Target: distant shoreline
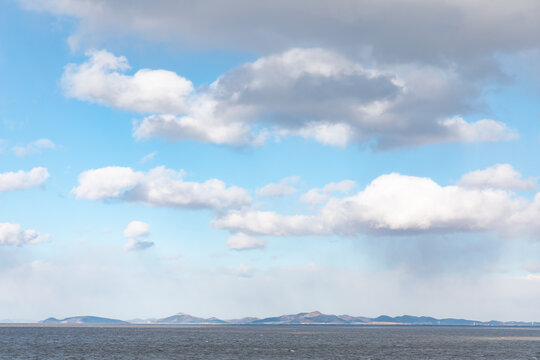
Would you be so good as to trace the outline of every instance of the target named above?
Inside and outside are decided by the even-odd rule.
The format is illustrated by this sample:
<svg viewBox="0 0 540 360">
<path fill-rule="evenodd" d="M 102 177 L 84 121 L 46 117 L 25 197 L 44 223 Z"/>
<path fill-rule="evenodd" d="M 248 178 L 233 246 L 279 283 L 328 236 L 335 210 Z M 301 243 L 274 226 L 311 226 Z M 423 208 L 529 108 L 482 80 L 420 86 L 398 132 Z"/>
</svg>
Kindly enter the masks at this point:
<svg viewBox="0 0 540 360">
<path fill-rule="evenodd" d="M 510 329 L 514 328 L 519 329 L 539 329 L 540 325 L 455 325 L 412 324 L 315 324 L 311 323 L 295 324 L 207 324 L 203 323 L 199 324 L 136 324 L 137 323 L 129 324 L 53 324 L 31 323 L 0 323 L 0 328 L 4 327 L 21 328 L 67 328 L 71 327 L 76 328 L 179 328 L 230 327 L 315 327 L 322 327 L 373 328 L 380 328 L 385 327 L 392 328 L 406 328 L 421 327 L 425 328 L 429 327 L 436 328 L 476 328 L 495 329 L 499 328 Z"/>
<path fill-rule="evenodd" d="M 405 315 L 393 317 L 386 315 L 382 315 L 374 318 L 370 317 L 344 315 L 324 314 L 318 311 L 299 313 L 262 318 L 252 317 L 247 317 L 236 319 L 224 320 L 214 317 L 206 318 L 194 316 L 184 313 L 178 313 L 174 315 L 162 318 L 152 318 L 148 319 L 136 318 L 127 321 L 116 319 L 94 316 L 75 316 L 62 319 L 51 317 L 39 322 L 39 324 L 48 325 L 119 325 L 123 326 L 134 325 L 140 325 L 144 326 L 151 325 L 205 325 L 209 326 L 224 325 L 316 325 L 369 326 L 458 326 L 477 327 L 481 326 L 488 327 L 540 327 L 540 322 L 518 321 L 483 321 L 454 318 L 447 318 L 439 319 L 427 316 L 417 316 Z"/>
</svg>

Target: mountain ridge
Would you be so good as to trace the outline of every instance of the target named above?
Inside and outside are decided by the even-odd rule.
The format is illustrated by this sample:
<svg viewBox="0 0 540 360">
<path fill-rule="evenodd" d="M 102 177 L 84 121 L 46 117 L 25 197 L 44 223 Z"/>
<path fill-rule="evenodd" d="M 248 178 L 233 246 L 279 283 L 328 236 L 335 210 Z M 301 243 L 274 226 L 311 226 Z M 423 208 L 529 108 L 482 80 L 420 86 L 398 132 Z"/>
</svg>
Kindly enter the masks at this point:
<svg viewBox="0 0 540 360">
<path fill-rule="evenodd" d="M 62 319 L 50 318 L 40 321 L 41 324 L 75 325 L 98 324 L 125 325 L 136 324 L 163 325 L 367 325 L 377 325 L 381 326 L 390 325 L 465 326 L 540 326 L 540 322 L 509 321 L 505 322 L 493 320 L 489 321 L 481 321 L 453 318 L 438 319 L 433 317 L 404 315 L 392 317 L 387 315 L 383 315 L 373 318 L 359 316 L 324 314 L 318 311 L 288 314 L 265 318 L 247 317 L 236 319 L 224 320 L 214 317 L 206 318 L 194 316 L 185 313 L 181 313 L 158 319 L 149 319 L 142 322 L 136 320 L 128 321 L 92 316 L 75 316 Z"/>
</svg>

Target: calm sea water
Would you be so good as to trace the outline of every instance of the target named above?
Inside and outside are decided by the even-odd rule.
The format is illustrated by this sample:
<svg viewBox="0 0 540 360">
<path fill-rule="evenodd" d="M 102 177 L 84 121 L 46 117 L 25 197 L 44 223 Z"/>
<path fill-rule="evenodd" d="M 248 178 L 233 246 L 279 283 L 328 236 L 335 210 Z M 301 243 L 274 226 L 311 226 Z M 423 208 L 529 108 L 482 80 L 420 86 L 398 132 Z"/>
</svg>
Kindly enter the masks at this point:
<svg viewBox="0 0 540 360">
<path fill-rule="evenodd" d="M 66 327 L 33 326 L 29 327 L 2 326 L 0 330 L 0 359 L 226 359 L 528 359 L 540 359 L 540 329 L 514 328 L 415 327 L 273 326 L 192 326 L 170 327 L 166 326 Z"/>
</svg>

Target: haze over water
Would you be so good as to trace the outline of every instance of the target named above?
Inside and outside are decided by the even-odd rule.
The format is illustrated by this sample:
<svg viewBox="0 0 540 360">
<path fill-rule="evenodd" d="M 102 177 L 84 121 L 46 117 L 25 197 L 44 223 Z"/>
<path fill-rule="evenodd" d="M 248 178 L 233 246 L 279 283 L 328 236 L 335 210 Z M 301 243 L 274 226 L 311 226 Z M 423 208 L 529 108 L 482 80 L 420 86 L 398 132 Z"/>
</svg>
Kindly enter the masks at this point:
<svg viewBox="0 0 540 360">
<path fill-rule="evenodd" d="M 214 359 L 218 360 L 233 359 L 425 359 L 536 359 L 540 358 L 540 328 L 511 328 L 403 326 L 372 327 L 346 326 L 263 326 L 256 326 L 86 326 L 77 327 L 65 326 L 0 326 L 0 359 Z"/>
</svg>

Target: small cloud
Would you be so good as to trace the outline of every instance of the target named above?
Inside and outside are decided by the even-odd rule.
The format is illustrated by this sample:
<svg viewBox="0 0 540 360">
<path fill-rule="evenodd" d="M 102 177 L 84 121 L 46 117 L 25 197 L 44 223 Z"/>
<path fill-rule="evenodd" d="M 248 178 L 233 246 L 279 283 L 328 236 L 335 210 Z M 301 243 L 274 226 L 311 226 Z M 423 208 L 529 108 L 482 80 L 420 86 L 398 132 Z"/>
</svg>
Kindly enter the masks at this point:
<svg viewBox="0 0 540 360">
<path fill-rule="evenodd" d="M 142 239 L 146 237 L 150 234 L 150 227 L 147 223 L 140 221 L 131 221 L 123 232 L 123 236 L 130 239 L 125 245 L 125 251 L 137 251 L 144 250 L 153 246 L 154 246 L 154 242 Z"/>
<path fill-rule="evenodd" d="M 292 176 L 283 179 L 278 183 L 271 183 L 259 189 L 257 189 L 256 194 L 261 197 L 279 197 L 284 196 L 291 195 L 297 192 L 297 189 L 293 185 L 299 181 L 299 176 Z"/>
<path fill-rule="evenodd" d="M 508 164 L 497 164 L 486 169 L 473 171 L 466 174 L 459 180 L 458 185 L 465 187 L 476 188 L 498 188 L 512 190 L 534 190 L 537 186 L 537 180 L 534 178 L 530 178 L 524 179 L 520 173 L 514 169 L 512 165 Z"/>
<path fill-rule="evenodd" d="M 138 251 L 147 249 L 154 246 L 154 242 L 145 240 L 143 240 L 132 239 L 126 243 L 124 247 L 125 251 Z"/>
<path fill-rule="evenodd" d="M 351 190 L 356 186 L 356 182 L 349 180 L 345 180 L 335 183 L 330 183 L 326 185 L 322 188 L 315 188 L 308 191 L 308 192 L 301 196 L 300 201 L 312 204 L 326 202 L 331 194 L 336 192 L 343 193 L 347 193 Z"/>
<path fill-rule="evenodd" d="M 22 170 L 16 172 L 12 172 L 0 173 L 0 192 L 8 191 L 12 191 L 26 189 L 43 186 L 47 180 L 50 176 L 46 168 L 40 167 L 36 167 L 27 172 Z"/>
<path fill-rule="evenodd" d="M 17 157 L 23 157 L 31 154 L 35 154 L 41 152 L 41 150 L 51 149 L 51 150 L 56 148 L 56 146 L 51 140 L 47 139 L 39 139 L 35 141 L 24 146 L 15 146 L 11 149 Z"/>
<path fill-rule="evenodd" d="M 227 241 L 227 245 L 230 249 L 237 250 L 244 250 L 259 249 L 266 248 L 267 244 L 265 239 L 258 237 L 250 236 L 243 233 L 239 233 L 230 236 Z"/>
<path fill-rule="evenodd" d="M 150 153 L 141 158 L 140 163 L 143 164 L 144 164 L 149 161 L 154 159 L 157 154 L 157 152 L 154 152 Z"/>
<path fill-rule="evenodd" d="M 140 221 L 133 221 L 128 224 L 128 225 L 123 232 L 123 236 L 127 238 L 133 239 L 136 238 L 145 237 L 149 235 L 150 231 L 150 227 L 147 223 Z"/>
<path fill-rule="evenodd" d="M 22 230 L 20 224 L 10 223 L 0 223 L 0 245 L 15 245 L 19 246 L 25 244 L 36 244 L 44 242 L 49 239 L 49 234 L 41 234 L 34 230 Z"/>
</svg>

